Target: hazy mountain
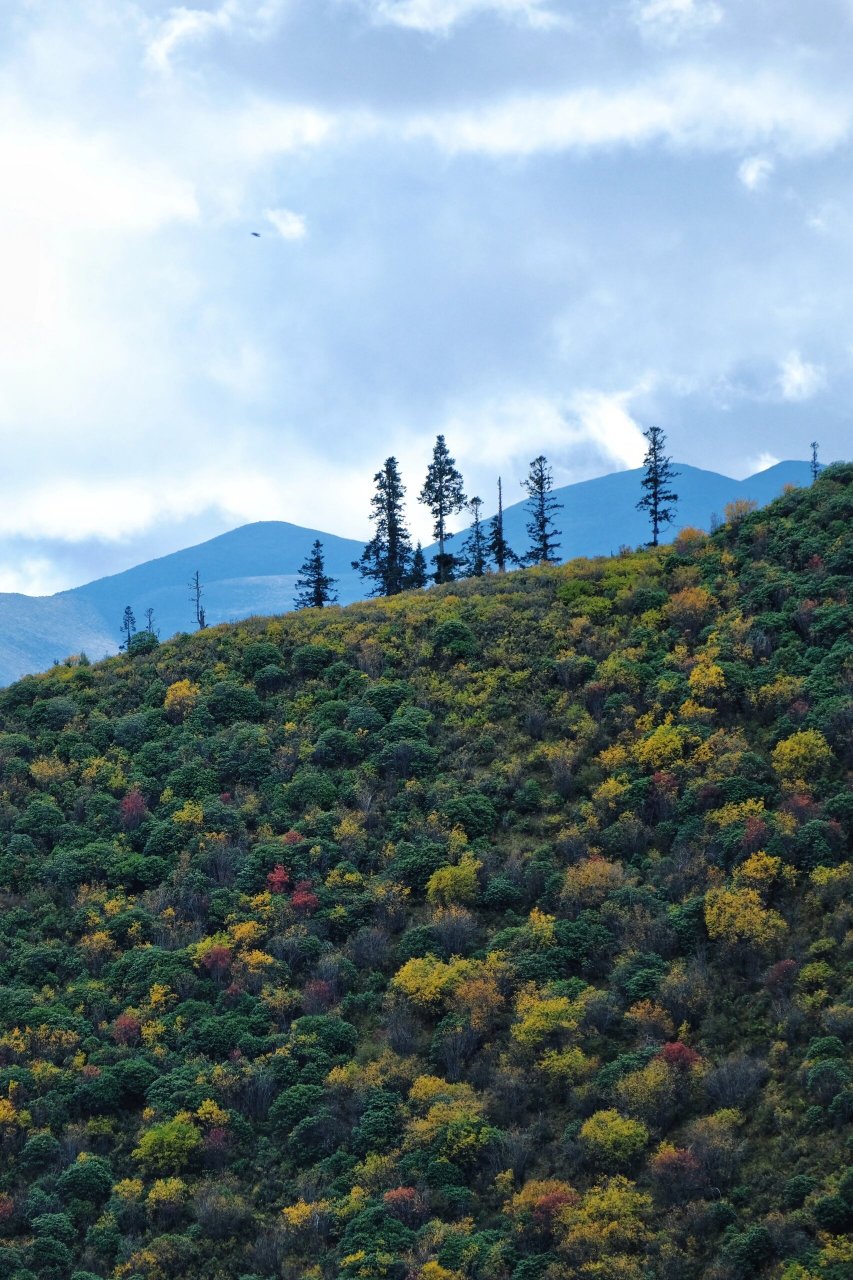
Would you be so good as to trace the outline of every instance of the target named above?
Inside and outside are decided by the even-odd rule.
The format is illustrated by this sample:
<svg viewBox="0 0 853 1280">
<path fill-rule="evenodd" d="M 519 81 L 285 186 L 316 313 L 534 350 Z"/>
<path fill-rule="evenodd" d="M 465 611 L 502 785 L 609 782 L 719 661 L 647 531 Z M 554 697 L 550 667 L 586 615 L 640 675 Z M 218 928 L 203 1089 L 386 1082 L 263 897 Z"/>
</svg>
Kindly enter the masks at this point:
<svg viewBox="0 0 853 1280">
<path fill-rule="evenodd" d="M 324 543 L 328 570 L 337 580 L 342 605 L 365 596 L 364 584 L 351 567 L 364 543 L 283 522 L 267 521 L 246 525 L 191 547 L 143 563 L 76 588 L 45 597 L 0 593 L 0 683 L 4 684 L 80 651 L 95 659 L 117 650 L 120 622 L 125 606 L 130 604 L 141 627 L 145 610 L 152 607 L 162 639 L 194 625 L 187 582 L 197 569 L 204 585 L 204 600 L 209 624 L 283 612 L 291 608 L 298 569 L 315 537 Z M 639 494 L 640 468 L 557 488 L 554 495 L 564 508 L 556 514 L 564 557 L 615 553 L 622 544 L 637 545 L 648 538 L 648 521 L 634 508 Z M 678 519 L 667 536 L 687 524 L 708 529 L 714 512 L 721 516 L 727 502 L 748 497 L 763 505 L 779 494 L 786 484 L 805 485 L 811 481 L 808 462 L 782 462 L 743 481 L 681 464 L 676 487 L 679 494 Z M 527 546 L 525 501 L 511 502 L 512 494 L 506 485 L 506 535 L 513 549 L 522 553 Z M 458 553 L 464 537 L 462 532 L 451 545 Z"/>
</svg>

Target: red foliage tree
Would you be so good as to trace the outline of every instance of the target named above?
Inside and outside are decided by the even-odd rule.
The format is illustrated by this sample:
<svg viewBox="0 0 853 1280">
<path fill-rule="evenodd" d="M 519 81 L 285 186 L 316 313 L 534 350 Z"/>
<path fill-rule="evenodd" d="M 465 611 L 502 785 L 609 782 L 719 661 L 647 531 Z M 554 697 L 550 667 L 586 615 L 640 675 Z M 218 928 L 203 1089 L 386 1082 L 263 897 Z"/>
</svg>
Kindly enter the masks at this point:
<svg viewBox="0 0 853 1280">
<path fill-rule="evenodd" d="M 291 828 L 281 839 L 283 844 L 290 846 L 296 845 L 301 843 L 303 838 L 301 834 Z"/>
<path fill-rule="evenodd" d="M 701 1061 L 701 1057 L 697 1051 L 680 1041 L 675 1041 L 664 1045 L 659 1055 L 669 1066 L 684 1072 L 689 1071 Z"/>
<path fill-rule="evenodd" d="M 207 949 L 202 958 L 202 964 L 209 974 L 217 980 L 221 980 L 227 973 L 230 967 L 232 956 L 231 948 L 223 944 L 217 944 Z"/>
<path fill-rule="evenodd" d="M 406 1186 L 392 1189 L 384 1193 L 383 1202 L 386 1208 L 391 1215 L 407 1223 L 414 1223 L 424 1216 L 425 1205 L 422 1197 L 415 1187 Z"/>
<path fill-rule="evenodd" d="M 122 1045 L 130 1045 L 138 1042 L 140 1035 L 141 1025 L 140 1020 L 130 1013 L 122 1013 L 116 1019 L 113 1025 L 111 1033 L 115 1042 Z"/>
<path fill-rule="evenodd" d="M 579 1203 L 580 1197 L 570 1187 L 563 1190 L 555 1190 L 541 1196 L 533 1205 L 532 1214 L 534 1220 L 539 1226 L 550 1230 L 555 1216 L 560 1209 L 566 1205 Z"/>
<path fill-rule="evenodd" d="M 147 808 L 142 794 L 136 789 L 127 793 L 122 799 L 120 805 L 121 820 L 125 829 L 132 830 L 139 826 L 147 815 Z"/>
<path fill-rule="evenodd" d="M 284 894 L 290 883 L 290 876 L 288 870 L 281 864 L 277 864 L 268 874 L 266 878 L 267 887 L 272 894 Z"/>
<path fill-rule="evenodd" d="M 296 883 L 291 899 L 291 903 L 295 910 L 301 914 L 312 914 L 319 905 L 319 899 L 313 891 L 310 880 L 305 880 Z"/>
</svg>

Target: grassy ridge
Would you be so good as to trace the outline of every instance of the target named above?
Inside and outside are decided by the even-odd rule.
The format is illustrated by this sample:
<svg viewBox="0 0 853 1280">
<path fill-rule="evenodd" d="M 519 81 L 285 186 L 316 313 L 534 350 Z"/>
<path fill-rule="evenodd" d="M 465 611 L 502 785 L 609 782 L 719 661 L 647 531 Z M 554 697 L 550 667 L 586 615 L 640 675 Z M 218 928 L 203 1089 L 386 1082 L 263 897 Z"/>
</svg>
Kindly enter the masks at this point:
<svg viewBox="0 0 853 1280">
<path fill-rule="evenodd" d="M 0 1142 L 0 1271 L 21 1280 L 37 1277 L 472 1280 L 679 1278 L 841 1280 L 853 1266 L 851 869 L 853 467 L 841 466 L 711 537 L 684 532 L 674 547 L 491 578 L 365 604 L 216 628 L 94 666 L 74 661 L 0 692 Z"/>
</svg>

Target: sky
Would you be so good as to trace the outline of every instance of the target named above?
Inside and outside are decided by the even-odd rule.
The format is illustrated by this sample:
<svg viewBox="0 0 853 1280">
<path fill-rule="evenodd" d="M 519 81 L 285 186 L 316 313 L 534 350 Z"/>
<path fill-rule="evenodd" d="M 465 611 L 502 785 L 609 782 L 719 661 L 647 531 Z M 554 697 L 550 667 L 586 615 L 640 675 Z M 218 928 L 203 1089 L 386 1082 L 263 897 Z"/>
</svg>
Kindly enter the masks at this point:
<svg viewBox="0 0 853 1280">
<path fill-rule="evenodd" d="M 853 385 L 853 80 L 853 0 L 307 0 L 4 0 L 0 14 L 0 435 L 3 457 L 0 515 L 0 591 L 52 592 L 256 519 L 282 519 L 347 536 L 367 537 L 372 475 L 391 452 L 399 458 L 415 534 L 429 540 L 429 517 L 416 500 L 436 434 L 443 431 L 467 482 L 492 511 L 497 474 L 514 501 L 531 457 L 546 453 L 559 485 L 640 464 L 648 425 L 663 427 L 676 460 L 742 477 L 820 442 L 822 460 L 849 456 Z"/>
</svg>

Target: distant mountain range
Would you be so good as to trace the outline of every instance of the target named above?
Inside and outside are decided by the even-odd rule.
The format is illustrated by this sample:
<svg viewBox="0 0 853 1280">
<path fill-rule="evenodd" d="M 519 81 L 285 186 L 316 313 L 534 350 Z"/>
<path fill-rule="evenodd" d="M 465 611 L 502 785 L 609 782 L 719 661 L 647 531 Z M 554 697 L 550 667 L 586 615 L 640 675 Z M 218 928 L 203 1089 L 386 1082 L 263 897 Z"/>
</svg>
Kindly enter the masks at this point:
<svg viewBox="0 0 853 1280">
<path fill-rule="evenodd" d="M 120 618 L 129 603 L 141 626 L 145 610 L 152 607 L 162 639 L 194 625 L 187 583 L 197 569 L 201 575 L 208 624 L 284 612 L 292 608 L 297 572 L 315 538 L 323 541 L 328 571 L 336 578 L 342 605 L 364 597 L 364 584 L 350 564 L 363 550 L 363 543 L 284 522 L 251 523 L 192 547 L 169 554 L 82 586 L 43 597 L 0 592 L 0 684 L 6 684 L 25 674 L 41 670 L 73 653 L 85 652 L 93 659 L 118 651 Z M 563 558 L 609 554 L 623 545 L 637 545 L 648 539 L 648 521 L 634 506 L 640 493 L 641 469 L 616 473 L 556 489 L 553 495 L 563 506 L 556 519 Z M 678 529 L 689 525 L 707 529 L 715 512 L 721 519 L 727 502 L 744 497 L 765 506 L 788 484 L 804 486 L 811 480 L 809 463 L 788 460 L 741 481 L 683 464 L 678 464 L 678 517 L 666 536 L 674 536 Z M 505 508 L 505 532 L 512 549 L 522 553 L 528 544 L 526 503 L 520 501 Z M 454 547 L 461 545 L 464 533 L 455 538 Z"/>
</svg>

